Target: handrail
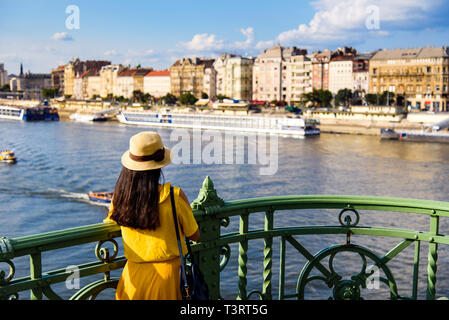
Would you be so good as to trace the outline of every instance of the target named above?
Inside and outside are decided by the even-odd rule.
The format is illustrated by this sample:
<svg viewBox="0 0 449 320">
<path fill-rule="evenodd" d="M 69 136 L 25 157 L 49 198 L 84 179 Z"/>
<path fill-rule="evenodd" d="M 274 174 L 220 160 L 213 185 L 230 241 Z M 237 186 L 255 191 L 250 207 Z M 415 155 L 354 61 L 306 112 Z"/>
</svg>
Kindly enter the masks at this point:
<svg viewBox="0 0 449 320">
<path fill-rule="evenodd" d="M 207 176 L 197 198 L 191 205 L 200 228 L 201 240 L 191 246 L 208 284 L 213 299 L 221 298 L 220 285 L 220 272 L 226 268 L 231 256 L 231 244 L 238 244 L 238 299 L 247 299 L 256 294 L 262 299 L 272 299 L 273 251 L 273 241 L 276 237 L 280 242 L 279 299 L 297 298 L 302 299 L 309 285 L 315 281 L 324 281 L 329 288 L 333 288 L 332 299 L 361 299 L 360 288 L 365 286 L 370 276 L 366 271 L 368 267 L 367 260 L 371 261 L 384 275 L 379 280 L 389 286 L 391 299 L 418 299 L 419 259 L 422 242 L 429 242 L 426 298 L 436 299 L 436 268 L 438 244 L 449 245 L 449 236 L 439 233 L 439 218 L 449 216 L 449 203 L 438 201 L 384 197 L 324 195 L 281 196 L 225 201 L 218 196 L 211 179 Z M 50 286 L 65 281 L 73 275 L 69 270 L 63 268 L 46 272 L 42 272 L 42 252 L 51 251 L 96 242 L 95 252 L 99 261 L 75 265 L 79 272 L 78 276 L 104 275 L 104 279 L 96 281 L 77 291 L 71 298 L 78 299 L 95 298 L 103 289 L 116 287 L 117 279 L 110 279 L 110 271 L 121 269 L 127 261 L 125 257 L 117 257 L 119 244 L 115 239 L 121 236 L 120 227 L 113 223 L 100 223 L 91 225 L 9 239 L 0 237 L 0 264 L 6 263 L 11 271 L 7 274 L 0 270 L 0 298 L 18 298 L 18 292 L 30 290 L 32 299 L 41 299 L 45 296 L 51 299 L 62 299 Z M 359 226 L 361 210 L 404 212 L 429 216 L 430 226 L 429 231 L 421 231 L 387 227 L 369 226 Z M 338 224 L 273 228 L 277 210 L 338 209 Z M 412 244 L 416 245 L 413 276 L 413 292 L 411 296 L 401 296 L 393 275 L 387 263 Z M 264 239 L 263 273 L 261 277 L 262 290 L 247 293 L 248 256 L 249 242 L 256 239 Z M 296 293 L 285 293 L 286 248 L 289 244 L 308 260 L 298 279 Z M 313 255 L 294 237 L 315 234 L 346 235 L 346 243 L 325 248 Z M 362 271 L 349 279 L 343 279 L 333 268 L 333 260 L 339 252 L 356 253 L 363 259 Z M 360 235 L 389 237 L 402 240 L 384 256 L 380 256 L 369 249 L 351 242 L 352 237 Z M 14 279 L 15 269 L 14 258 L 30 255 L 30 276 Z M 258 212 L 266 213 L 264 228 L 255 230 L 249 228 L 249 215 Z M 222 234 L 223 230 L 229 225 L 231 217 L 240 217 L 238 231 Z M 102 245 L 108 242 L 114 245 L 112 253 Z M 321 276 L 311 275 L 314 268 L 320 272 Z M 329 259 L 328 266 L 323 262 Z"/>
</svg>

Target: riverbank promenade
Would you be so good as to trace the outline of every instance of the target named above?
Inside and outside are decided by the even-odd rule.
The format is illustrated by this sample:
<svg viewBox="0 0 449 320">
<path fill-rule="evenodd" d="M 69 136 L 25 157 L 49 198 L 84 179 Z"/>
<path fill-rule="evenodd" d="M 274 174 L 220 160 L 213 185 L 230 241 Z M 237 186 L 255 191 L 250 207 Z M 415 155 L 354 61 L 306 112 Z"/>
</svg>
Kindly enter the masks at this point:
<svg viewBox="0 0 449 320">
<path fill-rule="evenodd" d="M 325 195 L 284 196 L 225 201 L 221 198 L 210 177 L 206 177 L 196 199 L 191 204 L 201 232 L 201 240 L 193 245 L 194 259 L 198 262 L 208 284 L 212 299 L 221 299 L 222 273 L 227 269 L 235 276 L 231 279 L 235 299 L 242 300 L 258 298 L 264 300 L 306 299 L 309 292 L 319 292 L 321 296 L 313 299 L 357 300 L 365 297 L 364 293 L 381 288 L 386 296 L 378 299 L 440 299 L 437 290 L 437 262 L 439 255 L 445 262 L 443 246 L 449 245 L 449 235 L 440 233 L 440 222 L 449 217 L 449 203 L 435 201 L 377 197 Z M 106 289 L 114 290 L 118 281 L 111 273 L 120 271 L 127 259 L 119 254 L 121 244 L 120 228 L 111 222 L 91 225 L 16 238 L 0 238 L 0 263 L 9 267 L 9 272 L 0 272 L 0 298 L 5 299 L 73 299 L 94 299 Z M 88 244 L 97 260 L 88 262 L 72 261 L 70 266 L 46 271 L 45 255 L 49 252 L 75 250 Z M 279 213 L 287 211 L 297 215 L 309 215 L 312 209 L 315 215 L 325 210 L 330 212 L 328 225 L 304 225 L 277 227 Z M 311 235 L 333 235 L 344 241 L 333 243 L 315 253 L 308 250 L 309 243 L 303 239 Z M 398 282 L 397 257 L 406 250 L 411 251 L 412 261 L 408 267 L 412 271 L 407 284 Z M 428 222 L 427 230 L 412 230 L 395 227 L 400 214 L 406 214 L 407 219 L 423 218 Z M 394 245 L 385 249 L 386 254 L 381 254 L 368 246 L 359 244 L 359 239 L 369 237 L 374 245 L 379 238 L 390 238 Z M 385 226 L 366 225 L 370 215 L 378 211 L 391 212 L 391 221 L 385 221 Z M 20 278 L 15 275 L 17 260 L 29 257 L 29 274 Z M 305 264 L 296 266 L 295 279 L 288 270 L 288 261 L 293 256 L 303 256 Z M 77 290 L 67 287 L 75 281 L 74 276 L 81 278 L 95 278 Z M 254 290 L 248 290 L 248 278 L 253 269 L 260 270 Z M 258 214 L 264 215 L 264 226 L 255 226 L 251 224 L 252 217 Z M 335 266 L 343 263 L 345 269 L 358 270 L 346 277 Z M 254 255 L 248 254 L 250 250 L 261 242 L 261 251 Z M 427 257 L 426 269 L 419 266 L 420 257 Z M 61 285 L 68 290 L 57 292 L 51 286 Z M 354 253 L 359 259 L 340 259 Z M 235 231 L 227 231 L 232 223 L 236 224 Z M 420 285 L 420 279 L 425 279 L 425 286 Z M 316 285 L 328 290 L 315 290 Z M 285 285 L 292 282 L 296 285 Z"/>
</svg>

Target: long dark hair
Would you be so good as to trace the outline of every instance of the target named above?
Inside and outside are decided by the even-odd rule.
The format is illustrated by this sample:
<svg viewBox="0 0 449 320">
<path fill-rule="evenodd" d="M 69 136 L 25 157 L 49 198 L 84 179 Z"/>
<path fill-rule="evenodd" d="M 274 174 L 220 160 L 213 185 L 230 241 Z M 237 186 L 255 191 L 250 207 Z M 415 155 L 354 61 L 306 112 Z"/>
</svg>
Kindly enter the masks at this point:
<svg viewBox="0 0 449 320">
<path fill-rule="evenodd" d="M 159 181 L 162 173 L 161 169 L 150 170 L 146 171 L 134 171 L 123 167 L 115 187 L 113 197 L 113 211 L 110 217 L 113 220 L 119 225 L 136 229 L 146 229 L 153 230 L 160 226 L 159 213 Z"/>
</svg>

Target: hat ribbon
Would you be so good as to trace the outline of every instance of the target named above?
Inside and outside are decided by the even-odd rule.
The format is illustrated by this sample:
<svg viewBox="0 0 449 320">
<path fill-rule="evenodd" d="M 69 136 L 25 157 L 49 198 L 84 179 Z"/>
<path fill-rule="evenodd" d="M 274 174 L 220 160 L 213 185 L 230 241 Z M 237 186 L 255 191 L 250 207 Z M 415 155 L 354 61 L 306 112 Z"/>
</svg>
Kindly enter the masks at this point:
<svg viewBox="0 0 449 320">
<path fill-rule="evenodd" d="M 130 151 L 129 154 L 130 159 L 131 159 L 137 162 L 141 162 L 154 161 L 159 161 L 157 162 L 164 160 L 165 154 L 165 148 L 163 148 L 156 151 L 156 152 L 151 155 L 139 156 L 133 155 Z"/>
</svg>

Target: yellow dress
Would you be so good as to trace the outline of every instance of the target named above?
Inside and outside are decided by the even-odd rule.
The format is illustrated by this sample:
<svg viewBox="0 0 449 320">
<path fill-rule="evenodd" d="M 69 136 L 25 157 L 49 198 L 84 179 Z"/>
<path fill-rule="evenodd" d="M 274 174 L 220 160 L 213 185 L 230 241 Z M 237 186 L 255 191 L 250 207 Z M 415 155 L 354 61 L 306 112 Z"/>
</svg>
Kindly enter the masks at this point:
<svg viewBox="0 0 449 320">
<path fill-rule="evenodd" d="M 159 216 L 161 225 L 155 230 L 141 230 L 122 226 L 121 230 L 125 256 L 128 260 L 123 270 L 116 292 L 116 300 L 182 300 L 180 289 L 180 265 L 179 252 L 174 223 L 170 197 L 170 183 L 160 186 Z M 183 253 L 188 253 L 184 240 L 184 236 L 190 237 L 197 231 L 198 227 L 189 204 L 179 196 L 180 188 L 173 187 Z M 108 216 L 103 222 L 115 222 L 109 218 L 113 210 L 112 203 Z"/>
</svg>

